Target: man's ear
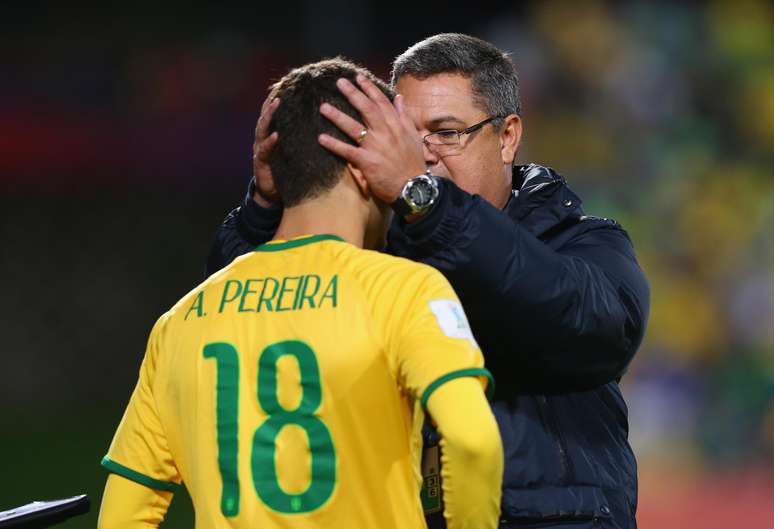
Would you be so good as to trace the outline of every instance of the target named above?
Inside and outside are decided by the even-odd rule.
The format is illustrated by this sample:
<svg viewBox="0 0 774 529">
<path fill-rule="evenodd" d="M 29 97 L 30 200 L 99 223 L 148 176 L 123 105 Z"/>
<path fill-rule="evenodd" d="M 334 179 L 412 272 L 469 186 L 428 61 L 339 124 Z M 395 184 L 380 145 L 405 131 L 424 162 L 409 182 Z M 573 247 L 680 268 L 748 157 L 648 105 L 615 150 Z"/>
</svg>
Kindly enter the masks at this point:
<svg viewBox="0 0 774 529">
<path fill-rule="evenodd" d="M 371 197 L 370 191 L 368 183 L 361 170 L 356 167 L 350 163 L 347 163 L 347 169 L 356 185 L 360 191 L 363 197 L 367 199 Z"/>
<path fill-rule="evenodd" d="M 511 114 L 506 117 L 500 133 L 501 147 L 501 156 L 503 164 L 512 165 L 519 147 L 522 133 L 522 122 L 520 116 Z"/>
</svg>

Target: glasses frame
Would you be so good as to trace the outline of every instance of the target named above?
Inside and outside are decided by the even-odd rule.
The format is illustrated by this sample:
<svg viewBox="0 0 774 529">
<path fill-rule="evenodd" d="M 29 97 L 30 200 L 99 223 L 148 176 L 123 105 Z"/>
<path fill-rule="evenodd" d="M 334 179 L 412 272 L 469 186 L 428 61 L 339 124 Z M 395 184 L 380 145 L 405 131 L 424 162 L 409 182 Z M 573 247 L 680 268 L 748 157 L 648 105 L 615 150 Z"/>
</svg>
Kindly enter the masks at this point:
<svg viewBox="0 0 774 529">
<path fill-rule="evenodd" d="M 444 129 L 427 134 L 422 139 L 423 143 L 430 148 L 439 147 L 456 147 L 462 145 L 462 135 L 469 135 L 479 130 L 492 121 L 503 118 L 504 116 L 497 115 L 495 116 L 491 116 L 461 131 L 457 131 L 453 129 Z M 457 141 L 454 143 L 433 143 L 427 140 L 428 137 L 434 136 L 444 132 L 453 132 L 457 133 Z"/>
</svg>

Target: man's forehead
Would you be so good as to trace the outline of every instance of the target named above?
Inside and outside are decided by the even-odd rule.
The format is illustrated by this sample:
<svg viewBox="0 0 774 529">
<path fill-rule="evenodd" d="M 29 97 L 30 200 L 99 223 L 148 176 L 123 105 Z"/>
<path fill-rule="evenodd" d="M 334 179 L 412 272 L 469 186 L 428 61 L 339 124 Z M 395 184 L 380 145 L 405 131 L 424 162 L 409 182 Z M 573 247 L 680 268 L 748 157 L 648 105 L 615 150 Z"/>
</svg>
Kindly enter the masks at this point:
<svg viewBox="0 0 774 529">
<path fill-rule="evenodd" d="M 407 103 L 409 98 L 416 100 L 432 100 L 441 99 L 472 104 L 471 80 L 459 74 L 448 74 L 444 73 L 430 76 L 422 79 L 409 75 L 402 76 L 396 83 L 396 91 L 403 94 L 407 99 Z"/>
<path fill-rule="evenodd" d="M 396 82 L 396 91 L 403 96 L 405 105 L 415 121 L 420 121 L 427 126 L 456 122 L 463 124 L 481 112 L 475 105 L 472 92 L 470 79 L 458 74 L 437 74 L 423 79 L 419 79 L 410 75 L 404 75 Z"/>
<path fill-rule="evenodd" d="M 424 117 L 425 125 L 431 128 L 443 125 L 454 125 L 456 124 L 463 125 L 467 124 L 465 120 L 457 115 L 445 113 L 438 115 L 431 113 L 429 113 Z"/>
</svg>

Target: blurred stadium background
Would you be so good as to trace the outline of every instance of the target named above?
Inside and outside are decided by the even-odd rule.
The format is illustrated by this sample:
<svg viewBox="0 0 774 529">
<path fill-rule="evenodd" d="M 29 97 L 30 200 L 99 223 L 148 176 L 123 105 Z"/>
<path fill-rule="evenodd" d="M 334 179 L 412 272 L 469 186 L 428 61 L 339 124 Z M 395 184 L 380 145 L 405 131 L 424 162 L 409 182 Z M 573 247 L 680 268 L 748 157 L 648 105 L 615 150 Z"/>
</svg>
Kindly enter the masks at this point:
<svg viewBox="0 0 774 529">
<path fill-rule="evenodd" d="M 203 277 L 204 262 L 216 225 L 242 197 L 249 177 L 253 128 L 268 84 L 294 65 L 341 53 L 386 77 L 391 59 L 415 41 L 437 32 L 460 31 L 480 36 L 512 52 L 522 78 L 526 135 L 520 159 L 549 165 L 566 175 L 592 214 L 616 218 L 629 230 L 653 289 L 652 315 L 646 339 L 622 384 L 630 407 L 631 438 L 640 463 L 640 528 L 774 527 L 774 45 L 774 5 L 764 0 L 700 2 L 505 1 L 404 3 L 288 0 L 276 4 L 237 8 L 116 7 L 99 11 L 60 6 L 3 8 L 0 24 L 2 79 L 0 83 L 0 336 L 0 510 L 31 501 L 88 492 L 94 501 L 92 514 L 65 527 L 94 527 L 105 476 L 99 465 L 134 384 L 148 331 L 156 318 Z M 182 494 L 174 503 L 166 527 L 193 527 L 190 501 Z"/>
</svg>

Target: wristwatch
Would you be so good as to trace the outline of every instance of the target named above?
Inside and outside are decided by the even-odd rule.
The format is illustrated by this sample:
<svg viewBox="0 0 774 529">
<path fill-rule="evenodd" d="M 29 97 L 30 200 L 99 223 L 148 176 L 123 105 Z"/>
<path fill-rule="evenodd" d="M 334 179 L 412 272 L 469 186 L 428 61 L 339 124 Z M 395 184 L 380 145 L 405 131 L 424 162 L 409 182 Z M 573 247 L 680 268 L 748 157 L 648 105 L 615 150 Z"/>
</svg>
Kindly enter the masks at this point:
<svg viewBox="0 0 774 529">
<path fill-rule="evenodd" d="M 437 178 L 428 171 L 426 173 L 415 177 L 407 181 L 402 190 L 399 196 L 391 205 L 395 213 L 403 217 L 414 214 L 425 214 L 438 198 L 440 192 Z"/>
</svg>

